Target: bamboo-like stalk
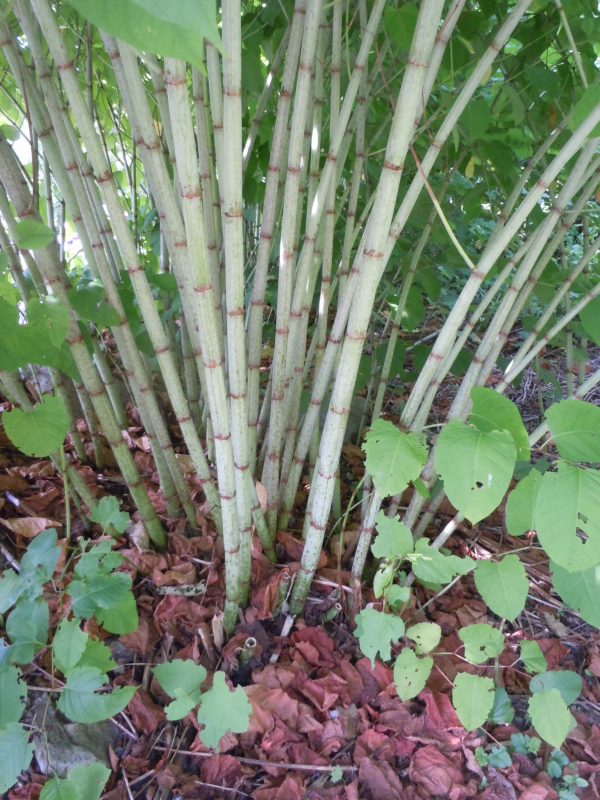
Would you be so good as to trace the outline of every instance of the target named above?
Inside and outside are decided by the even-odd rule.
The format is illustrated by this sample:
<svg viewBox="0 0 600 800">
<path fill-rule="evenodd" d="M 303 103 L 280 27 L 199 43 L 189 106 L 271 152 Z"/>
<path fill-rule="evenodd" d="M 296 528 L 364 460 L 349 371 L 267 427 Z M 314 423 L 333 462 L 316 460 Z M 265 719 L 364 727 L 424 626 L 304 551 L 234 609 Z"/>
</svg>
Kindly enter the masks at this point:
<svg viewBox="0 0 600 800">
<path fill-rule="evenodd" d="M 417 415 L 421 417 L 428 411 L 423 406 L 423 398 L 431 381 L 443 379 L 444 375 L 440 369 L 440 364 L 444 359 L 444 355 L 454 342 L 471 303 L 481 284 L 504 250 L 525 221 L 541 197 L 567 163 L 581 148 L 600 119 L 600 103 L 572 135 L 543 173 L 504 226 L 502 232 L 487 249 L 478 263 L 477 269 L 473 271 L 439 333 L 431 352 L 417 379 L 403 412 L 402 419 L 403 424 L 410 426 Z"/>
<path fill-rule="evenodd" d="M 100 237 L 94 214 L 76 168 L 77 154 L 70 145 L 74 137 L 67 135 L 65 115 L 61 114 L 58 100 L 53 84 L 46 78 L 45 85 L 47 104 L 57 135 L 53 136 L 52 123 L 45 119 L 45 112 L 35 86 L 28 80 L 28 95 L 32 102 L 32 108 L 40 120 L 40 129 L 45 131 L 44 141 L 47 153 L 58 181 L 65 196 L 92 272 L 101 279 L 110 303 L 118 314 L 120 321 L 113 331 L 137 405 L 151 445 L 169 513 L 174 515 L 178 509 L 177 495 L 182 503 L 190 523 L 195 525 L 195 512 L 189 498 L 189 492 L 174 454 L 169 434 L 146 370 L 127 322 L 125 314 Z M 44 64 L 44 58 L 32 21 L 28 16 L 25 5 L 21 3 L 22 18 L 31 48 L 38 67 Z M 88 410 L 86 417 L 91 433 L 95 430 L 92 417 Z M 110 377 L 110 371 L 105 371 L 104 378 Z M 58 142 L 64 153 L 61 159 Z M 69 169 L 64 167 L 63 158 Z"/>
<path fill-rule="evenodd" d="M 321 13 L 321 0 L 313 0 L 307 7 L 299 65 L 288 148 L 288 161 L 284 192 L 279 257 L 275 344 L 272 367 L 273 379 L 271 394 L 271 414 L 267 437 L 268 445 L 262 480 L 267 492 L 267 520 L 270 531 L 274 535 L 277 519 L 280 458 L 285 427 L 284 407 L 287 372 L 286 357 L 290 324 L 295 256 L 296 231 L 299 211 L 299 199 L 301 160 L 311 81 Z"/>
<path fill-rule="evenodd" d="M 244 144 L 242 153 L 243 165 L 243 173 L 245 174 L 249 163 L 260 127 L 261 121 L 265 113 L 268 102 L 273 93 L 275 85 L 274 79 L 280 68 L 289 45 L 289 40 L 291 32 L 291 24 L 287 26 L 277 50 L 269 67 L 264 87 L 256 104 L 256 109 L 249 127 Z"/>
<path fill-rule="evenodd" d="M 355 102 L 360 88 L 362 75 L 366 69 L 368 56 L 383 11 L 384 3 L 379 0 L 374 5 L 373 9 L 361 41 L 361 45 L 343 103 L 331 132 L 327 159 L 323 167 L 315 196 L 308 209 L 306 230 L 298 262 L 291 308 L 289 330 L 289 338 L 286 359 L 286 371 L 288 381 L 301 364 L 305 353 L 305 334 L 309 307 L 306 302 L 306 287 L 314 278 L 311 274 L 315 264 L 314 250 L 320 224 L 329 206 L 330 193 L 335 191 L 336 184 L 348 150 L 344 145 L 349 126 L 351 116 L 355 109 Z M 286 420 L 286 424 L 290 427 L 290 420 Z"/>
<path fill-rule="evenodd" d="M 385 247 L 385 262 L 389 258 L 423 187 L 424 182 L 440 152 L 469 101 L 490 69 L 491 65 L 510 37 L 532 0 L 520 0 L 496 33 L 491 44 L 475 67 L 437 133 L 424 158 L 395 215 Z M 280 525 L 284 526 L 291 507 L 313 432 L 317 424 L 319 408 L 327 390 L 336 359 L 338 350 L 349 315 L 360 274 L 360 264 L 355 263 L 353 268 L 344 284 L 344 293 L 339 297 L 337 311 L 321 367 L 314 380 L 310 404 L 299 436 L 290 475 L 283 481 L 280 517 Z M 431 73 L 428 69 L 427 81 L 431 84 Z M 433 50 L 437 53 L 438 41 Z M 444 43 L 443 37 L 438 42 Z"/>
<path fill-rule="evenodd" d="M 132 457 L 124 441 L 113 414 L 112 407 L 84 343 L 78 324 L 78 320 L 70 305 L 61 274 L 61 269 L 55 244 L 53 243 L 36 252 L 36 263 L 48 286 L 69 312 L 69 325 L 67 339 L 76 364 L 98 417 L 103 420 L 103 428 L 108 442 L 112 449 L 120 469 L 151 538 L 157 546 L 163 546 L 165 542 L 163 529 L 145 490 Z M 32 210 L 32 199 L 26 183 L 22 178 L 16 160 L 3 149 L 0 165 L 0 178 L 18 214 L 21 219 L 36 218 Z"/>
<path fill-rule="evenodd" d="M 438 0 L 425 0 L 421 5 L 410 53 L 390 131 L 385 157 L 374 204 L 364 236 L 364 245 L 357 257 L 362 269 L 361 291 L 357 293 L 358 302 L 353 303 L 329 410 L 326 420 L 309 498 L 305 526 L 306 538 L 301 567 L 292 594 L 292 609 L 297 613 L 304 604 L 318 560 L 331 504 L 335 477 L 351 398 L 367 326 L 377 287 L 385 265 L 384 250 L 392 221 L 395 202 L 399 187 L 401 174 L 413 131 L 428 65 L 444 4 Z"/>
<path fill-rule="evenodd" d="M 164 330 L 144 271 L 140 264 L 133 240 L 122 213 L 121 206 L 110 167 L 90 118 L 78 84 L 72 63 L 69 59 L 54 18 L 46 0 L 33 0 L 32 4 L 60 74 L 63 85 L 99 184 L 124 264 L 129 272 L 143 318 L 165 376 L 165 385 L 180 384 L 173 356 Z M 190 517 L 193 513 L 185 494 L 186 490 L 179 466 L 174 456 L 171 460 L 173 480 L 180 486 L 184 504 L 188 506 Z"/>
<path fill-rule="evenodd" d="M 249 471 L 246 353 L 244 294 L 244 259 L 242 186 L 243 178 L 242 151 L 241 58 L 241 0 L 225 0 L 222 4 L 223 58 L 223 145 L 228 157 L 219 176 L 224 247 L 227 345 L 227 357 L 232 443 L 240 545 L 241 603 L 246 604 L 249 594 L 251 562 L 252 521 L 252 502 L 250 494 Z"/>
<path fill-rule="evenodd" d="M 105 37 L 105 41 L 112 55 L 113 64 L 129 110 L 130 118 L 137 127 L 142 147 L 141 154 L 157 206 L 165 221 L 164 230 L 167 243 L 173 256 L 173 263 L 189 332 L 189 319 L 196 335 L 197 324 L 194 312 L 188 299 L 193 295 L 192 273 L 182 267 L 183 252 L 189 257 L 183 223 L 172 186 L 169 181 L 157 136 L 146 104 L 136 61 L 129 48 L 123 45 L 118 51 L 111 37 Z M 157 352 L 166 387 L 187 447 L 209 503 L 217 510 L 220 502 L 210 474 L 210 469 L 197 433 L 170 346 L 166 350 Z M 197 342 L 197 358 L 201 366 L 200 344 Z M 203 366 L 199 377 L 204 378 Z"/>
<path fill-rule="evenodd" d="M 305 13 L 305 0 L 296 0 L 278 103 L 272 139 L 262 212 L 262 218 L 253 284 L 247 319 L 248 368 L 249 463 L 251 471 L 255 469 L 258 437 L 262 332 L 269 261 L 272 250 L 278 201 L 279 180 L 284 158 L 287 127 L 291 104 L 291 98 L 301 47 Z M 264 398 L 270 405 L 265 407 L 265 413 L 270 407 L 272 391 L 268 391 Z"/>
</svg>

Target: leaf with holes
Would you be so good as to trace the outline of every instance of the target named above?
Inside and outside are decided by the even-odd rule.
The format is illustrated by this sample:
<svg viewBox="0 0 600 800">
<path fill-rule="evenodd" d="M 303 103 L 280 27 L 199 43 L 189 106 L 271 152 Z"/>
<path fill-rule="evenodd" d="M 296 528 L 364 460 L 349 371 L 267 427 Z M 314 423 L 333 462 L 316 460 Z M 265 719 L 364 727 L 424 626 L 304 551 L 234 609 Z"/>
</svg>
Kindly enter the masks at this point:
<svg viewBox="0 0 600 800">
<path fill-rule="evenodd" d="M 355 635 L 359 640 L 360 647 L 365 656 L 369 658 L 373 667 L 378 652 L 383 660 L 391 659 L 391 643 L 397 643 L 405 633 L 405 625 L 399 617 L 367 607 L 356 616 L 356 624 Z"/>
<path fill-rule="evenodd" d="M 585 571 L 600 563 L 600 471 L 575 467 L 565 462 L 560 462 L 557 473 L 546 472 L 542 478 L 536 499 L 535 512 L 535 528 L 542 546 L 551 559 L 559 566 L 570 572 Z"/>
<path fill-rule="evenodd" d="M 474 572 L 475 584 L 484 601 L 494 613 L 511 621 L 515 619 L 524 609 L 529 587 L 529 583 L 526 572 L 518 556 L 514 554 L 510 554 L 498 562 L 483 560 L 478 562 Z"/>
<path fill-rule="evenodd" d="M 371 547 L 373 554 L 376 558 L 401 559 L 412 550 L 413 544 L 413 538 L 409 529 L 396 518 L 386 516 L 384 512 L 380 511 L 375 518 L 375 524 L 377 531 L 377 535 Z"/>
<path fill-rule="evenodd" d="M 504 636 L 501 631 L 485 623 L 480 623 L 467 626 L 462 628 L 459 632 L 459 637 L 464 644 L 465 650 L 465 658 L 472 663 L 477 664 L 482 664 L 491 658 L 495 658 L 500 655 L 504 647 Z"/>
<path fill-rule="evenodd" d="M 479 430 L 484 432 L 505 430 L 509 432 L 514 442 L 517 452 L 517 460 L 522 461 L 529 461 L 530 453 L 529 438 L 517 406 L 510 400 L 492 389 L 484 387 L 474 387 L 471 391 L 472 408 L 468 421 Z"/>
<path fill-rule="evenodd" d="M 212 689 L 202 695 L 201 704 L 198 713 L 198 721 L 205 726 L 200 734 L 200 738 L 205 745 L 215 750 L 222 736 L 229 732 L 238 733 L 246 733 L 252 711 L 252 707 L 242 686 L 230 691 L 225 681 L 225 676 L 223 672 L 214 672 Z"/>
<path fill-rule="evenodd" d="M 444 482 L 444 488 L 449 499 L 461 514 L 473 523 L 482 520 L 498 507 L 508 489 L 516 461 L 516 448 L 511 435 L 506 431 L 496 431 L 482 432 L 458 420 L 452 420 L 442 431 L 438 438 L 435 449 L 435 467 Z"/>
<path fill-rule="evenodd" d="M 433 650 L 440 643 L 442 631 L 438 624 L 429 622 L 423 622 L 410 626 L 406 631 L 406 636 L 415 643 L 415 652 L 420 655 L 425 654 Z"/>
<path fill-rule="evenodd" d="M 17 409 L 2 413 L 2 421 L 7 435 L 14 445 L 28 455 L 39 457 L 48 456 L 60 449 L 68 432 L 69 420 L 64 402 L 60 397 L 47 396 L 43 402 L 37 403 L 31 411 L 24 411 Z"/>
<path fill-rule="evenodd" d="M 412 649 L 405 647 L 396 659 L 393 672 L 396 689 L 401 700 L 406 701 L 415 697 L 423 690 L 433 667 L 433 659 L 427 656 L 421 657 L 416 656 Z"/>
<path fill-rule="evenodd" d="M 464 673 L 460 673 L 455 677 L 452 699 L 453 705 L 462 724 L 468 732 L 484 724 L 493 707 L 494 699 L 494 682 L 489 678 Z"/>
<path fill-rule="evenodd" d="M 600 463 L 600 408 L 595 404 L 575 399 L 569 399 L 552 405 L 546 412 L 546 416 L 553 440 L 562 458 L 572 461 L 579 462 Z"/>
<path fill-rule="evenodd" d="M 528 711 L 535 729 L 541 738 L 557 749 L 561 747 L 572 727 L 576 724 L 561 695 L 557 689 L 535 693 L 529 700 Z"/>
<path fill-rule="evenodd" d="M 418 478 L 426 462 L 427 450 L 419 436 L 403 432 L 390 422 L 377 418 L 366 436 L 363 448 L 366 455 L 366 467 L 378 492 L 383 496 L 395 495 L 403 491 L 411 481 Z"/>
</svg>

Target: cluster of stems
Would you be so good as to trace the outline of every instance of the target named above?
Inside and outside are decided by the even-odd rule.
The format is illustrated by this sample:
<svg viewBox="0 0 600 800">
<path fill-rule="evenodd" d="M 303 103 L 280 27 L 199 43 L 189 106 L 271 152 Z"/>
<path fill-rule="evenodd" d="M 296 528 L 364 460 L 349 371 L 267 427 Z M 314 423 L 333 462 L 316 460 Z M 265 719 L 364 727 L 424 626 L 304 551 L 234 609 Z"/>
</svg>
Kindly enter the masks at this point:
<svg viewBox="0 0 600 800">
<path fill-rule="evenodd" d="M 576 263 L 567 257 L 566 241 L 585 214 L 598 184 L 600 104 L 577 126 L 569 126 L 569 113 L 544 132 L 510 192 L 495 184 L 491 234 L 476 258 L 468 257 L 446 218 L 445 200 L 466 160 L 453 144 L 463 114 L 492 73 L 502 74 L 502 50 L 529 13 L 532 0 L 518 0 L 489 36 L 437 118 L 441 70 L 466 1 L 421 0 L 412 43 L 398 75 L 386 74 L 394 44 L 384 35 L 385 0 L 351 3 L 296 0 L 268 69 L 261 96 L 248 103 L 243 85 L 242 1 L 221 0 L 222 50 L 206 42 L 202 71 L 173 58 L 136 53 L 129 44 L 88 26 L 84 39 L 48 0 L 14 0 L 11 13 L 0 20 L 0 45 L 14 85 L 15 114 L 26 120 L 32 155 L 31 168 L 0 131 L 0 246 L 22 301 L 53 295 L 69 313 L 68 343 L 79 377 L 75 380 L 53 370 L 50 376 L 69 413 L 71 442 L 76 459 L 103 467 L 103 439 L 108 444 L 154 545 L 165 547 L 165 520 L 159 518 L 123 434 L 128 422 L 125 396 L 135 404 L 151 449 L 168 517 L 184 514 L 191 531 L 197 524 L 197 484 L 225 547 L 225 628 L 231 631 L 250 593 L 252 537 L 274 561 L 277 532 L 290 526 L 299 486 L 308 469 L 310 489 L 303 515 L 304 550 L 291 594 L 291 611 L 300 613 L 312 584 L 339 487 L 339 466 L 362 358 L 384 343 L 385 359 L 374 364 L 359 416 L 363 429 L 382 413 L 407 306 L 434 235 L 448 231 L 447 247 L 455 249 L 469 266 L 455 302 L 431 340 L 431 348 L 400 412 L 403 429 L 421 433 L 426 427 L 439 390 L 466 345 L 474 354 L 447 417 L 466 419 L 471 389 L 487 382 L 548 264 L 561 252 L 565 279 L 494 388 L 504 392 L 559 333 L 567 332 L 569 368 L 574 357 L 570 323 L 600 292 L 600 284 L 572 299 L 574 281 L 589 270 L 600 245 L 585 226 L 584 246 Z M 105 333 L 74 310 L 64 242 L 67 227 L 76 235 L 87 268 L 119 320 L 109 330 L 114 353 L 108 353 Z M 359 581 L 367 559 L 375 518 L 383 501 L 366 476 L 353 574 Z M 177 299 L 157 291 L 150 280 L 149 245 L 138 222 L 142 203 L 155 213 L 159 270 L 175 278 Z M 27 219 L 50 224 L 56 239 L 42 250 L 19 250 L 16 223 Z M 403 518 L 417 537 L 424 533 L 441 497 L 429 504 L 416 492 Z M 123 298 L 123 282 L 132 286 L 137 311 L 156 357 L 141 354 Z M 18 373 L 0 372 L 2 394 L 26 410 L 32 405 Z M 268 149 L 261 189 L 246 200 L 250 164 Z M 396 244 L 416 233 L 406 268 L 398 271 L 391 263 Z M 582 397 L 600 378 L 577 379 L 569 369 L 569 394 Z M 95 502 L 70 462 L 71 488 L 89 508 Z M 431 210 L 424 226 L 412 221 L 418 202 L 431 194 Z M 390 276 L 398 297 L 392 315 L 381 323 Z M 369 114 L 384 103 L 389 113 L 373 136 Z M 588 84 L 575 42 L 570 44 L 584 89 Z M 113 119 L 118 143 L 108 146 L 104 122 Z M 93 450 L 86 450 L 77 422 L 84 418 Z M 426 486 L 437 481 L 432 459 L 422 475 Z M 112 91 L 95 79 L 97 59 Z M 397 514 L 399 497 L 387 512 Z M 193 465 L 193 484 L 184 463 Z"/>
</svg>

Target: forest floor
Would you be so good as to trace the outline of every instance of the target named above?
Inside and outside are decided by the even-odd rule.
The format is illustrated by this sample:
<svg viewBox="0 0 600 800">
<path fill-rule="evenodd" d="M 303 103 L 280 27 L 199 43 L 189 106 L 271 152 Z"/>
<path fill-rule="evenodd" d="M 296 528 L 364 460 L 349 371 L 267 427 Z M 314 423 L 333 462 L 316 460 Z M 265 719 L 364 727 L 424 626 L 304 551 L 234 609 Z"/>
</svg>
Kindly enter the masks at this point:
<svg viewBox="0 0 600 800">
<path fill-rule="evenodd" d="M 24 671 L 34 699 L 28 711 L 37 747 L 32 769 L 7 796 L 10 800 L 38 798 L 47 776 L 85 758 L 105 757 L 113 773 L 103 796 L 106 800 L 190 798 L 253 798 L 257 800 L 400 800 L 416 798 L 552 800 L 571 797 L 547 771 L 551 749 L 543 745 L 537 754 L 527 753 L 529 729 L 525 711 L 529 677 L 518 658 L 518 644 L 523 638 L 536 639 L 551 670 L 573 670 L 583 677 L 583 694 L 572 710 L 577 722 L 563 748 L 573 773 L 589 782 L 577 795 L 585 800 L 600 799 L 600 645 L 596 630 L 563 608 L 552 592 L 547 561 L 539 550 L 531 549 L 523 558 L 532 587 L 526 608 L 516 622 L 505 625 L 507 645 L 499 660 L 498 679 L 512 698 L 515 714 L 512 724 L 492 725 L 469 734 L 461 727 L 448 696 L 457 671 L 482 671 L 463 660 L 459 628 L 488 620 L 488 612 L 469 575 L 435 598 L 419 587 L 406 617 L 412 622 L 430 620 L 440 624 L 443 633 L 428 686 L 415 701 L 403 702 L 396 695 L 391 668 L 377 660 L 375 667 L 361 654 L 353 629 L 348 561 L 337 562 L 340 548 L 349 548 L 359 522 L 352 515 L 342 543 L 337 533 L 327 541 L 303 620 L 275 614 L 281 587 L 298 566 L 302 543 L 294 531 L 278 536 L 279 565 L 272 565 L 254 548 L 251 600 L 233 635 L 220 649 L 213 625 L 224 596 L 221 546 L 196 486 L 197 530 L 190 531 L 182 519 L 169 522 L 169 544 L 165 555 L 147 549 L 137 527 L 117 542 L 134 582 L 140 620 L 137 632 L 116 638 L 88 622 L 86 631 L 108 643 L 119 668 L 112 673 L 112 684 L 141 686 L 126 709 L 108 724 L 91 726 L 92 734 L 84 737 L 81 726 L 69 725 L 47 702 L 55 686 L 44 651 Z M 65 530 L 65 502 L 62 478 L 49 460 L 30 459 L 18 453 L 0 431 L 0 569 L 17 563 L 31 539 L 48 527 Z M 190 658 L 209 670 L 224 669 L 232 685 L 243 687 L 254 709 L 247 733 L 225 735 L 216 754 L 201 743 L 194 713 L 178 723 L 167 722 L 163 708 L 168 699 L 151 675 L 151 666 L 177 658 Z M 480 559 L 523 546 L 523 541 L 506 535 L 502 508 L 476 528 L 464 523 L 449 543 L 456 554 Z M 158 511 L 167 522 L 148 445 L 133 411 L 128 441 Z M 127 492 L 116 470 L 108 466 L 99 472 L 82 465 L 80 471 L 97 496 L 118 495 L 127 511 Z M 361 448 L 350 443 L 344 447 L 341 473 L 343 510 L 364 470 Z M 528 374 L 515 395 L 529 428 L 539 420 L 539 394 L 536 376 Z M 97 525 L 89 529 L 73 507 L 72 538 L 100 534 Z M 454 513 L 449 504 L 442 505 L 429 533 L 436 534 Z M 53 630 L 68 609 L 54 604 L 50 615 Z M 476 757 L 480 747 L 490 755 L 486 766 Z M 298 492 L 298 521 L 307 491 Z M 45 721 L 42 730 L 37 722 L 41 702 Z M 394 399 L 387 406 L 387 416 L 394 420 Z M 363 587 L 362 603 L 375 600 Z"/>
</svg>

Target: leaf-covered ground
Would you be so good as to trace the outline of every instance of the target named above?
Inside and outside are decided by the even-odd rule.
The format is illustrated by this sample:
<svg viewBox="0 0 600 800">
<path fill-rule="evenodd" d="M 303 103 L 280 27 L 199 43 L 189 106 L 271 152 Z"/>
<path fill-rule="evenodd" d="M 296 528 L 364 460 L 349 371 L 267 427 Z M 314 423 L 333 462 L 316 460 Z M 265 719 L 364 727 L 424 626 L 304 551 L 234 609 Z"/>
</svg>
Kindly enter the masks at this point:
<svg viewBox="0 0 600 800">
<path fill-rule="evenodd" d="M 460 628 L 489 619 L 469 575 L 434 600 L 419 588 L 410 611 L 410 623 L 430 620 L 438 623 L 444 635 L 434 654 L 435 669 L 419 699 L 402 703 L 396 695 L 391 668 L 378 661 L 373 669 L 358 647 L 351 608 L 375 598 L 350 584 L 343 553 L 350 554 L 358 522 L 351 520 L 341 541 L 338 528 L 328 542 L 303 620 L 276 615 L 300 558 L 301 542 L 290 533 L 278 536 L 279 565 L 273 566 L 255 548 L 251 602 L 233 637 L 221 646 L 218 610 L 224 594 L 220 543 L 204 510 L 199 485 L 196 489 L 197 530 L 189 531 L 182 520 L 171 523 L 167 556 L 151 551 L 135 519 L 118 545 L 134 582 L 140 623 L 136 633 L 112 638 L 89 622 L 86 632 L 105 640 L 119 668 L 111 673 L 113 687 L 140 686 L 127 708 L 108 723 L 88 727 L 69 723 L 52 707 L 61 690 L 43 650 L 25 671 L 30 691 L 27 721 L 37 730 L 35 767 L 7 797 L 37 798 L 51 770 L 64 771 L 83 758 L 104 758 L 112 773 L 104 798 L 255 798 L 259 800 L 314 798 L 389 800 L 404 798 L 464 798 L 554 800 L 562 783 L 552 777 L 549 747 L 528 753 L 526 698 L 530 677 L 518 660 L 521 639 L 536 639 L 551 670 L 573 670 L 583 677 L 582 699 L 572 708 L 578 724 L 563 747 L 574 772 L 589 783 L 578 794 L 579 798 L 600 798 L 600 647 L 597 632 L 572 613 L 566 614 L 551 593 L 547 564 L 535 549 L 523 557 L 532 586 L 527 610 L 507 629 L 507 644 L 499 660 L 498 679 L 512 697 L 516 713 L 513 723 L 467 734 L 460 725 L 448 697 L 456 672 L 483 672 L 464 660 Z M 47 527 L 65 530 L 65 502 L 61 477 L 50 462 L 24 458 L 2 437 L 0 441 L 0 569 L 17 565 L 29 541 Z M 176 658 L 189 658 L 209 671 L 224 670 L 232 686 L 242 686 L 253 708 L 248 732 L 224 736 L 215 755 L 199 740 L 197 718 L 192 714 L 178 724 L 167 721 L 164 709 L 171 699 L 158 684 L 150 668 Z M 502 510 L 474 529 L 465 524 L 452 541 L 457 554 L 480 558 L 524 545 L 504 534 Z M 165 515 L 144 432 L 132 424 L 127 438 L 158 510 Z M 81 466 L 82 473 L 97 496 L 117 496 L 127 512 L 126 491 L 106 452 L 107 466 L 101 473 Z M 345 502 L 364 470 L 361 449 L 350 444 L 343 449 L 342 488 Z M 73 507 L 73 536 L 100 536 L 100 526 L 84 522 Z M 52 631 L 70 609 L 50 599 Z M 520 398 L 525 412 L 535 415 L 536 393 Z M 453 512 L 447 504 L 431 529 L 437 531 Z M 488 764 L 481 767 L 481 752 L 488 753 Z M 305 498 L 301 490 L 297 498 L 299 512 Z"/>
</svg>

